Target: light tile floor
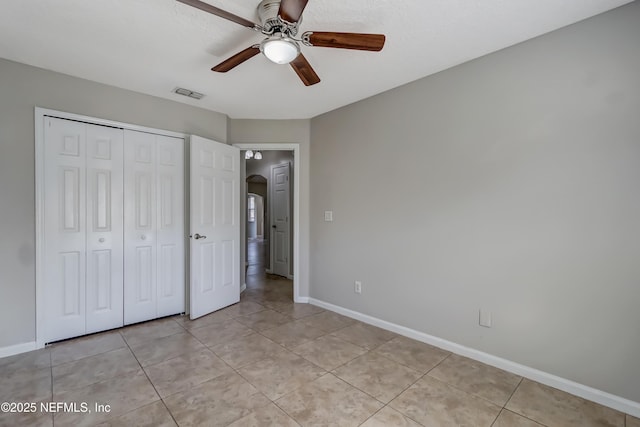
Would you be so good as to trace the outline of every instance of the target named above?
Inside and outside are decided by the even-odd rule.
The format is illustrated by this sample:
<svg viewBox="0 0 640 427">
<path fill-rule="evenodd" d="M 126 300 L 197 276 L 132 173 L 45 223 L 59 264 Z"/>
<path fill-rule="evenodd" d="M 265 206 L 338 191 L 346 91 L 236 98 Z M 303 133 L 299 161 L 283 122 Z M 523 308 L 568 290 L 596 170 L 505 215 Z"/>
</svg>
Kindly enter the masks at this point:
<svg viewBox="0 0 640 427">
<path fill-rule="evenodd" d="M 85 402 L 92 413 L 61 413 L 0 414 L 0 426 L 232 426 L 449 426 L 538 427 L 597 426 L 638 427 L 640 420 L 613 410 L 491 367 L 312 306 L 292 303 L 292 286 L 290 281 L 253 275 L 240 303 L 195 321 L 181 315 L 64 342 L 30 353 L 0 359 L 0 402 Z M 95 404 L 110 405 L 109 413 L 95 411 Z"/>
</svg>

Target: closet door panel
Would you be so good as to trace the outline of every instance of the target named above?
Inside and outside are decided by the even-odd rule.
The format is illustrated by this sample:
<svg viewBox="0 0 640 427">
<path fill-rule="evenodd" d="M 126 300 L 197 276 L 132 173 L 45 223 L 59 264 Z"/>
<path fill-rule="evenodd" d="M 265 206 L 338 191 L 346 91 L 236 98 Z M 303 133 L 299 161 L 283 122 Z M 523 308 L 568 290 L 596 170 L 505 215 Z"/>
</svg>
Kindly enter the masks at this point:
<svg viewBox="0 0 640 427">
<path fill-rule="evenodd" d="M 44 230 L 46 244 L 44 254 L 45 333 L 46 341 L 50 342 L 85 334 L 86 330 L 85 316 L 86 312 L 85 296 L 86 228 L 85 201 L 86 195 L 86 135 L 85 124 L 72 121 L 47 117 L 44 124 L 45 130 L 45 182 L 44 191 L 45 195 Z"/>
<path fill-rule="evenodd" d="M 184 250 L 185 246 L 184 215 L 184 139 L 162 136 L 156 136 L 157 150 L 157 183 L 158 187 L 157 198 L 157 211 L 158 215 L 157 234 L 158 251 L 157 278 L 158 317 L 185 312 L 185 269 Z"/>
<path fill-rule="evenodd" d="M 124 181 L 124 219 L 125 223 L 124 242 L 124 325 L 157 318 L 156 271 L 157 266 L 156 199 L 156 158 L 155 135 L 141 132 L 125 130 L 124 155 L 125 168 Z"/>
<path fill-rule="evenodd" d="M 123 326 L 123 260 L 124 256 L 123 243 L 123 130 L 114 128 L 87 124 L 87 218 L 87 264 L 86 297 L 87 311 L 86 320 L 88 333 L 119 327 Z"/>
</svg>

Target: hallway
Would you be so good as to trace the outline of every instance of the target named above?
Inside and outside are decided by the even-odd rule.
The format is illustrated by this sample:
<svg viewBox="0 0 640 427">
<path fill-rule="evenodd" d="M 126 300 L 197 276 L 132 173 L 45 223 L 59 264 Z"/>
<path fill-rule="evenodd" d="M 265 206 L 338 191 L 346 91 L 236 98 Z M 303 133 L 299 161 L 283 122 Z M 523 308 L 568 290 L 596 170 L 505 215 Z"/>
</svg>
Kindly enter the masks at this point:
<svg viewBox="0 0 640 427">
<path fill-rule="evenodd" d="M 266 256 L 268 241 L 263 239 L 247 239 L 247 260 L 246 281 L 247 289 L 241 294 L 241 300 L 266 300 L 274 302 L 292 303 L 293 299 L 293 284 L 292 280 L 266 272 L 267 264 Z"/>
<path fill-rule="evenodd" d="M 268 242 L 267 240 L 260 238 L 251 238 L 247 240 L 247 276 L 259 276 L 263 277 L 266 273 L 265 270 L 267 266 L 266 255 L 266 249 Z"/>
</svg>

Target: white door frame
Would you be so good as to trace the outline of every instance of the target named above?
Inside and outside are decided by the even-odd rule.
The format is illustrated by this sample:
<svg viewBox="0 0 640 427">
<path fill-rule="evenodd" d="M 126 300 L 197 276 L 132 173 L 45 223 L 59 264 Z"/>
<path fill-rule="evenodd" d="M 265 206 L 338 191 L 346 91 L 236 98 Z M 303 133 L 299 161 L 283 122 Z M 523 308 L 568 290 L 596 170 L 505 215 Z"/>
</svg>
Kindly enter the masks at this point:
<svg viewBox="0 0 640 427">
<path fill-rule="evenodd" d="M 239 143 L 232 145 L 242 150 L 277 151 L 293 151 L 294 156 L 293 163 L 293 231 L 294 235 L 293 242 L 293 292 L 294 302 L 306 302 L 306 299 L 300 297 L 300 165 L 301 161 L 300 156 L 300 143 Z M 246 246 L 246 220 L 241 221 L 241 227 L 244 244 Z M 246 169 L 243 177 L 240 178 L 244 186 L 242 198 L 246 198 Z M 246 262 L 244 251 L 242 249 L 241 254 L 242 259 Z M 246 286 L 246 275 L 245 281 L 242 285 L 244 290 Z M 244 268 L 244 263 L 240 263 Z"/>
<path fill-rule="evenodd" d="M 35 228 L 36 258 L 35 263 L 36 271 L 35 294 L 36 300 L 35 309 L 36 319 L 35 348 L 25 347 L 23 351 L 27 351 L 44 347 L 46 338 L 44 334 L 44 290 L 42 285 L 45 271 L 43 262 L 44 258 L 44 212 L 45 188 L 44 163 L 45 159 L 44 142 L 44 125 L 46 116 L 79 121 L 92 124 L 107 126 L 181 138 L 187 141 L 190 135 L 182 133 L 131 124 L 49 109 L 39 107 L 35 107 L 34 115 L 35 145 Z M 186 276 L 184 282 L 188 284 Z"/>
</svg>

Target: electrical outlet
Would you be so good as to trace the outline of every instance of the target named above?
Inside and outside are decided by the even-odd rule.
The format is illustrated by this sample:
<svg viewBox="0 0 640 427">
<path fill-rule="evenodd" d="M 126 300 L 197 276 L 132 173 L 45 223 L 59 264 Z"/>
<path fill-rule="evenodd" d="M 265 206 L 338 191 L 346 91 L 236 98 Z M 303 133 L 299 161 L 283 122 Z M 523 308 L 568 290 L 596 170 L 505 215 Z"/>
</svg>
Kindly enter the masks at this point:
<svg viewBox="0 0 640 427">
<path fill-rule="evenodd" d="M 362 292 L 362 283 L 359 281 L 355 281 L 354 284 L 354 292 L 358 294 L 361 294 Z"/>
<path fill-rule="evenodd" d="M 492 313 L 489 311 L 484 309 L 480 309 L 479 312 L 479 325 L 484 327 L 491 328 L 492 326 Z"/>
</svg>

